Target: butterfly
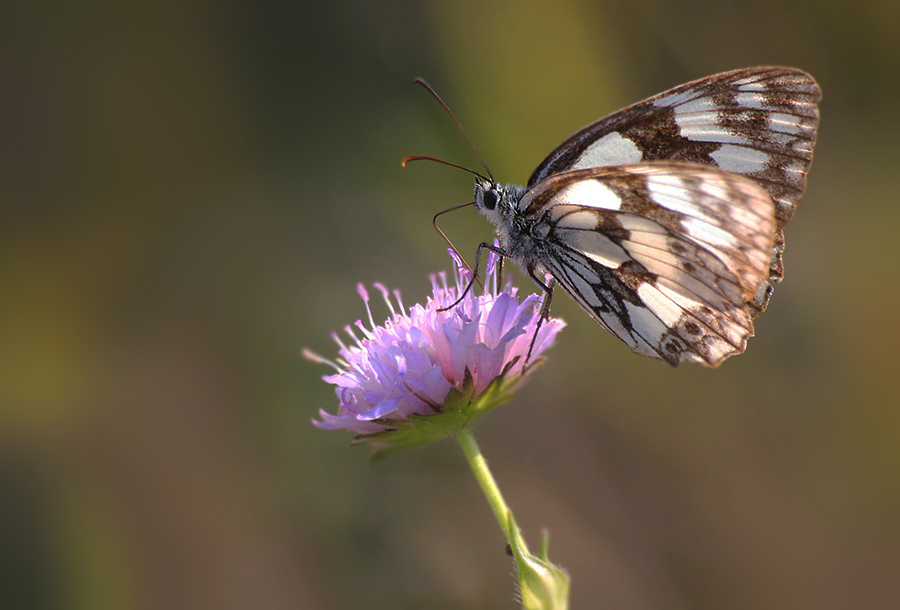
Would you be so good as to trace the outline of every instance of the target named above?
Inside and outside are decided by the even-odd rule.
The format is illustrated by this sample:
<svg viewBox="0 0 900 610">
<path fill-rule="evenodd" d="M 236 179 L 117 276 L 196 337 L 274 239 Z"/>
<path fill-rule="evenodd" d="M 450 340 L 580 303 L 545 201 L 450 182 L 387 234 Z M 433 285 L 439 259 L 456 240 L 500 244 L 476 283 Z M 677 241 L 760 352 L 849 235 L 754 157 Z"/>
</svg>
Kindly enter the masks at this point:
<svg viewBox="0 0 900 610">
<path fill-rule="evenodd" d="M 500 183 L 482 176 L 475 181 L 475 205 L 496 227 L 499 246 L 480 245 L 517 262 L 550 296 L 552 287 L 540 279 L 550 275 L 603 327 L 639 354 L 677 365 L 683 360 L 715 367 L 730 356 L 742 353 L 754 332 L 753 320 L 766 310 L 773 285 L 783 278 L 784 230 L 805 188 L 818 122 L 819 87 L 810 75 L 792 68 L 756 67 L 718 74 L 684 84 L 619 111 L 588 126 L 567 139 L 538 166 L 525 186 Z"/>
</svg>

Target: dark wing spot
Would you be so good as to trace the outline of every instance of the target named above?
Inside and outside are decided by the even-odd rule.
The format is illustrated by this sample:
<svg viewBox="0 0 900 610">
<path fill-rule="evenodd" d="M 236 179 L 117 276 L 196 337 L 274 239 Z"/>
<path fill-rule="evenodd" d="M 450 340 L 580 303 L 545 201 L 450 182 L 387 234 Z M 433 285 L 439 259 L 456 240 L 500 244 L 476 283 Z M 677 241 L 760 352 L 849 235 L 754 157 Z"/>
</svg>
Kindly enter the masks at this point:
<svg viewBox="0 0 900 610">
<path fill-rule="evenodd" d="M 643 264 L 635 260 L 627 260 L 619 268 L 619 272 L 628 271 L 638 277 L 650 279 L 655 277 Z"/>
</svg>

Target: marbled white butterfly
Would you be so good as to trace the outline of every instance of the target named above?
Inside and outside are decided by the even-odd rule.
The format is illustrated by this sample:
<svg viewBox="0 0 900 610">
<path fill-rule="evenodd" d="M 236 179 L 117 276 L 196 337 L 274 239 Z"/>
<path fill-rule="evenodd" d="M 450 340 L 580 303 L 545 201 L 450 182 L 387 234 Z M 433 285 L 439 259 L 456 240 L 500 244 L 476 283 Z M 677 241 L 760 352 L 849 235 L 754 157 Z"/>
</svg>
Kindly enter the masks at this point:
<svg viewBox="0 0 900 610">
<path fill-rule="evenodd" d="M 756 67 L 714 75 L 680 86 L 619 111 L 584 128 L 564 142 L 539 165 L 525 187 L 499 184 L 492 179 L 478 178 L 475 188 L 475 205 L 496 226 L 500 247 L 481 244 L 515 261 L 548 292 L 542 278 L 550 274 L 598 323 L 637 353 L 676 365 L 685 360 L 715 367 L 728 357 L 743 352 L 754 331 L 752 320 L 765 310 L 774 284 L 782 279 L 783 230 L 804 190 L 816 134 L 820 89 L 810 75 L 792 68 Z"/>
</svg>

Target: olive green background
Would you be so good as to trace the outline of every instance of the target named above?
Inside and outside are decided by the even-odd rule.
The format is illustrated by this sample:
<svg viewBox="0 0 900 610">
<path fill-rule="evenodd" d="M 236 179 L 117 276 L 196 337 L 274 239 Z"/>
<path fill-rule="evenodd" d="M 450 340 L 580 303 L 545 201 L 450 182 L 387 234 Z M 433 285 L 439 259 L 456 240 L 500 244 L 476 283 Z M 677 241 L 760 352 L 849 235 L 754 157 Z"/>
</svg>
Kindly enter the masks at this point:
<svg viewBox="0 0 900 610">
<path fill-rule="evenodd" d="M 499 180 L 523 183 L 542 158 L 576 129 L 616 109 L 689 80 L 728 69 L 767 64 L 798 66 L 815 75 L 824 90 L 821 130 L 806 195 L 787 231 L 786 274 L 745 353 L 714 371 L 685 365 L 677 370 L 633 355 L 562 295 L 553 310 L 570 324 L 526 390 L 480 424 L 477 436 L 532 546 L 548 527 L 552 558 L 572 573 L 572 609 L 824 609 L 900 607 L 900 486 L 898 113 L 900 94 L 900 5 L 895 0 L 825 1 L 436 1 L 226 2 L 160 0 L 140 3 L 91 2 L 3 3 L 0 15 L 0 605 L 7 608 L 514 609 L 512 569 L 499 529 L 455 445 L 448 441 L 371 466 L 366 448 L 349 448 L 347 434 L 314 430 L 309 419 L 338 402 L 321 378 L 328 370 L 300 358 L 302 346 L 333 357 L 329 333 L 365 315 L 354 285 L 378 281 L 402 290 L 407 305 L 425 299 L 429 273 L 451 268 L 443 242 L 430 226 L 433 213 L 471 199 L 471 177 L 432 163 L 399 168 L 405 155 L 430 154 L 477 168 L 477 161 L 447 116 L 412 79 L 425 76 L 457 112 Z M 465 254 L 492 234 L 484 219 L 471 210 L 452 214 L 443 225 Z"/>
</svg>

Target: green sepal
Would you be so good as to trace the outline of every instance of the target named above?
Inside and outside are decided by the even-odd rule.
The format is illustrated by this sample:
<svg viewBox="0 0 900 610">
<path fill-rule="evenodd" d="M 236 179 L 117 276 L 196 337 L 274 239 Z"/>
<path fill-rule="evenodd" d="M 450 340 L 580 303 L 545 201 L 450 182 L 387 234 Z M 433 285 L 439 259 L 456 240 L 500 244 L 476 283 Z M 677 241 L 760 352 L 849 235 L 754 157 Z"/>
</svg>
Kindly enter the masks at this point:
<svg viewBox="0 0 900 610">
<path fill-rule="evenodd" d="M 470 371 L 466 368 L 461 390 L 455 387 L 451 389 L 442 405 L 433 405 L 435 413 L 426 415 L 412 414 L 406 419 L 383 418 L 373 422 L 385 426 L 386 430 L 366 435 L 357 435 L 353 440 L 353 444 L 370 444 L 374 445 L 373 462 L 400 451 L 425 445 L 452 435 L 464 427 L 470 426 L 489 411 L 510 399 L 526 377 L 521 373 L 509 376 L 509 371 L 518 359 L 512 359 L 482 393 L 476 397 L 474 380 Z M 528 372 L 541 363 L 542 358 L 529 363 Z"/>
<path fill-rule="evenodd" d="M 548 532 L 544 532 L 538 556 L 531 555 L 516 525 L 511 512 L 509 512 L 507 530 L 510 547 L 518 568 L 519 590 L 524 610 L 567 610 L 570 584 L 570 578 L 564 570 L 550 562 L 547 554 L 549 539 Z"/>
</svg>

